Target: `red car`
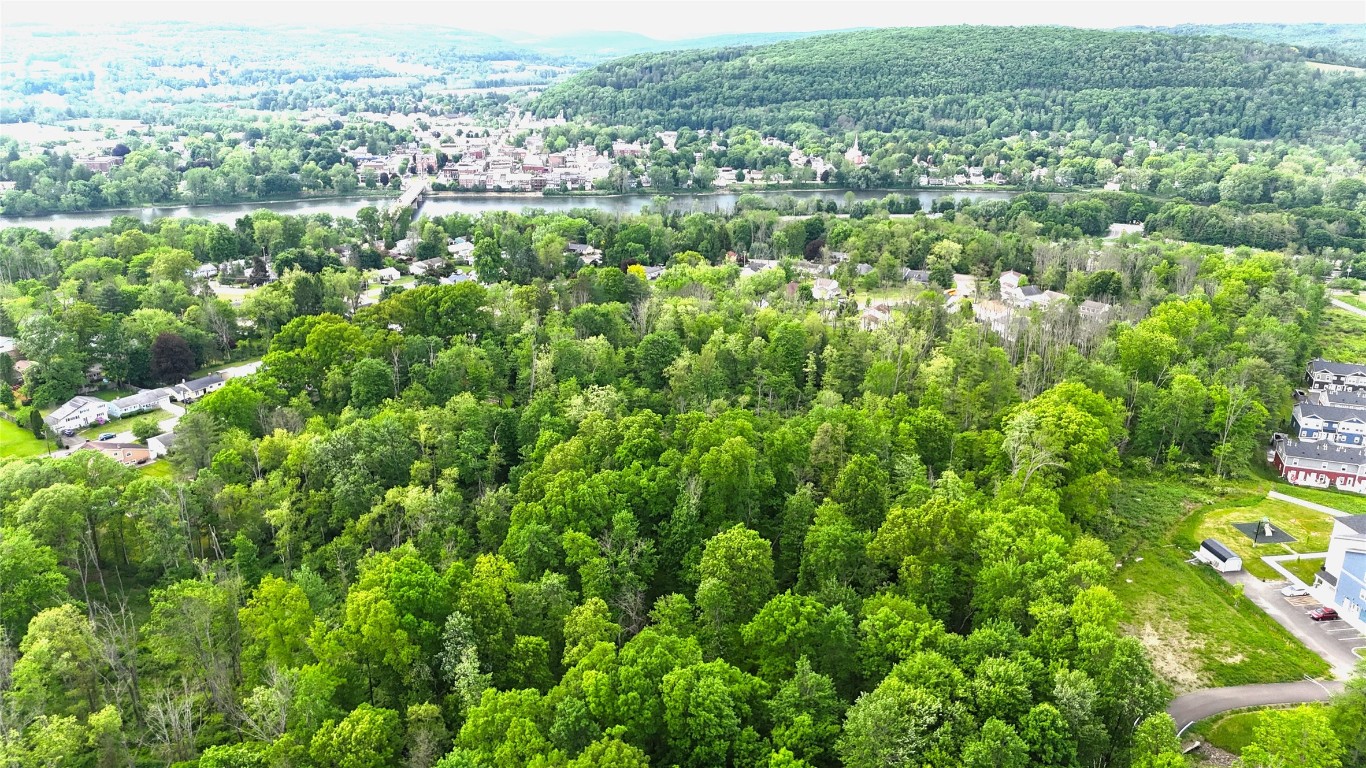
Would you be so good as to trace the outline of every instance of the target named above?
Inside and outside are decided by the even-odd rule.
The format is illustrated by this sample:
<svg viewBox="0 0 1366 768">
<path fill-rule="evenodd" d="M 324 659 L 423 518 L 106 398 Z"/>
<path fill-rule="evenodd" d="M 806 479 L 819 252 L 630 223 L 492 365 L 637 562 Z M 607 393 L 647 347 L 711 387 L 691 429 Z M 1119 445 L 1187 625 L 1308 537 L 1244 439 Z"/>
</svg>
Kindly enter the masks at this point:
<svg viewBox="0 0 1366 768">
<path fill-rule="evenodd" d="M 1317 621 L 1327 621 L 1338 620 L 1340 617 L 1334 608 L 1328 607 L 1321 607 L 1310 612 L 1309 615 L 1312 620 Z"/>
</svg>

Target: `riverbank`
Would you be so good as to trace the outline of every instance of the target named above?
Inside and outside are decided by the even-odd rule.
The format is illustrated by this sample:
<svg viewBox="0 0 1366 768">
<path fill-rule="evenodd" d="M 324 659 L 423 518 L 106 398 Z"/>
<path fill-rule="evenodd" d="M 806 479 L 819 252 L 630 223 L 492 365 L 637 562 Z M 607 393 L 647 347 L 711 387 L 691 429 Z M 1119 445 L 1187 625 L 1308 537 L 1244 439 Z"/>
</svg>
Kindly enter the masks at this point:
<svg viewBox="0 0 1366 768">
<path fill-rule="evenodd" d="M 126 214 L 141 214 L 147 211 L 157 211 L 228 206 L 257 206 L 265 210 L 274 205 L 338 201 L 357 199 L 396 199 L 401 196 L 401 192 L 386 194 L 386 190 L 366 190 L 362 192 L 348 194 L 274 198 L 224 203 L 186 203 L 170 202 L 145 206 L 88 209 L 79 211 L 55 212 L 27 215 L 14 215 L 0 211 L 0 227 L 5 222 L 13 222 L 15 226 L 21 226 L 24 220 L 42 220 L 57 216 L 80 216 L 85 215 L 113 217 Z"/>
<path fill-rule="evenodd" d="M 75 229 L 107 226 L 114 216 L 134 216 L 149 224 L 160 218 L 186 218 L 233 225 L 243 215 L 267 209 L 285 215 L 327 215 L 352 219 L 361 208 L 368 206 L 380 207 L 396 199 L 392 196 L 361 195 L 342 198 L 309 198 L 285 201 L 268 201 L 220 205 L 160 207 L 60 214 L 20 219 L 0 218 L 0 228 L 29 227 L 64 235 Z M 657 210 L 656 196 L 642 193 L 571 196 L 508 192 L 432 193 L 421 202 L 417 212 L 431 217 L 459 213 L 474 215 L 492 211 L 523 211 L 529 209 L 567 213 L 576 210 L 593 209 L 616 215 L 638 214 L 643 209 Z M 891 190 L 854 190 L 826 188 L 822 189 L 734 190 L 670 195 L 664 209 L 672 213 L 728 213 L 736 210 L 742 197 L 757 197 L 768 200 L 815 200 L 844 204 L 851 193 L 856 201 L 882 200 Z M 951 197 L 975 200 L 1009 199 L 1021 193 L 1013 190 L 936 188 L 932 190 L 903 190 L 895 193 L 918 198 L 923 209 L 928 209 L 940 198 Z"/>
</svg>

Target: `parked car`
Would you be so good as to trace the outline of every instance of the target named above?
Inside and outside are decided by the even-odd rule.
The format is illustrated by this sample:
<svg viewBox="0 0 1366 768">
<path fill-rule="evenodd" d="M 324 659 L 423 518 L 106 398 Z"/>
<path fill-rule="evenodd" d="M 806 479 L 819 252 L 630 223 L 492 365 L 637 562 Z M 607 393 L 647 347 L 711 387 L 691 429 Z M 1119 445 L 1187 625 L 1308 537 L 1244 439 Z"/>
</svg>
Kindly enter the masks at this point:
<svg viewBox="0 0 1366 768">
<path fill-rule="evenodd" d="M 1334 608 L 1328 607 L 1321 607 L 1309 613 L 1310 618 L 1315 621 L 1327 621 L 1338 620 L 1340 617 Z"/>
<path fill-rule="evenodd" d="M 1301 586 L 1292 584 L 1285 587 L 1280 590 L 1281 594 L 1287 597 L 1294 597 L 1303 596 L 1308 594 L 1308 588 Z"/>
<path fill-rule="evenodd" d="M 66 437 L 74 437 L 77 432 L 73 429 L 70 428 L 62 430 L 61 434 Z"/>
<path fill-rule="evenodd" d="M 97 440 L 101 441 L 110 440 L 116 437 L 117 435 L 116 433 L 107 432 L 99 434 Z"/>
</svg>

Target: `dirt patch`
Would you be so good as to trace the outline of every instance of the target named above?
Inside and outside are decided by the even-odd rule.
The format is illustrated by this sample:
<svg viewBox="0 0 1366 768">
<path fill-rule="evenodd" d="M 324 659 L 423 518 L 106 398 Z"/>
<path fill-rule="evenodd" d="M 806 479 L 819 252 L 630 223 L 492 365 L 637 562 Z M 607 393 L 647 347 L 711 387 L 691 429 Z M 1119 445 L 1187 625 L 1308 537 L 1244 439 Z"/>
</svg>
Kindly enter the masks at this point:
<svg viewBox="0 0 1366 768">
<path fill-rule="evenodd" d="M 1237 654 L 1232 656 L 1220 659 L 1223 663 L 1232 665 L 1240 663 L 1246 660 L 1246 657 L 1242 654 Z"/>
<path fill-rule="evenodd" d="M 1150 661 L 1156 673 L 1169 683 L 1177 695 L 1204 687 L 1208 682 L 1200 672 L 1201 664 L 1191 651 L 1203 646 L 1203 641 L 1194 637 L 1182 626 L 1174 622 L 1166 621 L 1159 629 L 1151 622 L 1145 622 L 1142 627 L 1124 627 L 1125 631 L 1138 639 L 1145 646 Z"/>
</svg>

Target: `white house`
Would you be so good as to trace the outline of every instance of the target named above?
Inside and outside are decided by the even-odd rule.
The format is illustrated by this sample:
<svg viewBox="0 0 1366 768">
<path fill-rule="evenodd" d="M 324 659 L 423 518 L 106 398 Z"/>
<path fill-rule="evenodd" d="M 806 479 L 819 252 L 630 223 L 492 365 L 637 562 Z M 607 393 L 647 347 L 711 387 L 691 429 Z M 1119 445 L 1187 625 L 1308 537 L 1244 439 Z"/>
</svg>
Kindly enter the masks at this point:
<svg viewBox="0 0 1366 768">
<path fill-rule="evenodd" d="M 188 381 L 184 381 L 170 388 L 178 401 L 185 402 L 196 400 L 211 392 L 218 390 L 225 384 L 225 378 L 220 373 L 213 373 L 207 376 Z"/>
<path fill-rule="evenodd" d="M 197 278 L 215 278 L 218 274 L 218 267 L 212 264 L 203 264 L 194 270 L 194 276 Z"/>
<path fill-rule="evenodd" d="M 445 265 L 445 260 L 440 258 L 434 258 L 426 260 L 414 262 L 409 269 L 411 273 L 418 276 L 425 275 L 431 272 L 438 271 Z"/>
<path fill-rule="evenodd" d="M 452 258 L 467 264 L 471 262 L 475 246 L 473 243 L 462 238 L 454 241 L 448 245 L 448 252 Z"/>
<path fill-rule="evenodd" d="M 812 293 L 814 299 L 821 300 L 828 300 L 837 298 L 840 294 L 840 290 L 838 282 L 832 279 L 824 278 L 818 278 L 813 282 Z"/>
<path fill-rule="evenodd" d="M 175 434 L 169 432 L 147 439 L 147 445 L 152 459 L 159 458 L 168 454 L 175 440 Z"/>
<path fill-rule="evenodd" d="M 120 418 L 147 411 L 158 409 L 169 402 L 172 395 L 171 390 L 164 388 L 142 390 L 134 394 L 119 398 L 108 404 L 108 412 L 111 417 Z"/>
<path fill-rule="evenodd" d="M 891 309 L 885 304 L 877 304 L 865 308 L 860 315 L 860 327 L 864 330 L 875 330 L 886 324 L 891 318 Z"/>
<path fill-rule="evenodd" d="M 385 267 L 377 270 L 377 278 L 381 284 L 388 284 L 400 278 L 398 270 L 392 267 Z"/>
<path fill-rule="evenodd" d="M 1088 299 L 1082 302 L 1078 308 L 1079 314 L 1084 318 L 1089 320 L 1100 321 L 1107 320 L 1112 309 L 1112 305 Z"/>
<path fill-rule="evenodd" d="M 43 419 L 51 429 L 58 431 L 82 429 L 96 423 L 103 423 L 110 418 L 109 403 L 92 397 L 84 396 L 75 396 Z"/>
</svg>

